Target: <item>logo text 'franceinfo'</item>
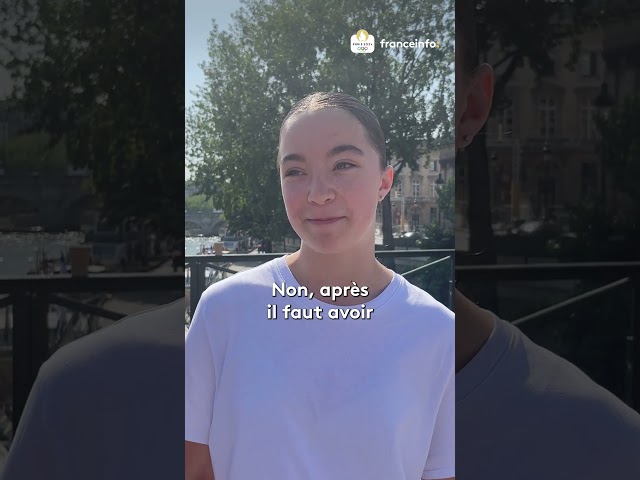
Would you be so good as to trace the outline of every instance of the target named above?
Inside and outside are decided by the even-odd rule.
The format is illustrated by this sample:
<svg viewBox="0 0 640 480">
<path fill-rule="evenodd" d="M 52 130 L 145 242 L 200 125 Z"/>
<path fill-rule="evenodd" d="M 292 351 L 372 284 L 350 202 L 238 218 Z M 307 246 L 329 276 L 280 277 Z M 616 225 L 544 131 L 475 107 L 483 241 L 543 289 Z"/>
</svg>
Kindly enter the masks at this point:
<svg viewBox="0 0 640 480">
<path fill-rule="evenodd" d="M 357 54 L 364 53 L 372 53 L 375 49 L 375 40 L 374 36 L 369 34 L 366 30 L 360 29 L 356 34 L 351 36 L 350 43 L 352 52 Z"/>
<path fill-rule="evenodd" d="M 381 48 L 402 49 L 417 49 L 421 48 L 434 49 L 439 49 L 443 47 L 440 41 L 429 39 L 399 40 L 390 40 L 382 39 L 379 43 Z M 365 53 L 372 53 L 375 49 L 375 37 L 362 28 L 356 34 L 351 36 L 350 41 L 351 51 L 356 54 Z"/>
</svg>

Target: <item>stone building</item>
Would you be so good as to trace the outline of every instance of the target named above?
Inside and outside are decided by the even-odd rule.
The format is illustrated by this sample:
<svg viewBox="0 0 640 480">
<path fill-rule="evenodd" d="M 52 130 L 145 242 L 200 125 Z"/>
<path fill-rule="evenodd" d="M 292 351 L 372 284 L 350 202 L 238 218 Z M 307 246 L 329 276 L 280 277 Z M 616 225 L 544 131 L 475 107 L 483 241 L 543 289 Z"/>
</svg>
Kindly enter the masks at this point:
<svg viewBox="0 0 640 480">
<path fill-rule="evenodd" d="M 418 161 L 419 169 L 413 172 L 405 168 L 396 175 L 393 188 L 390 193 L 392 208 L 392 221 L 394 233 L 413 231 L 419 231 L 424 227 L 432 223 L 443 223 L 437 204 L 437 190 L 439 186 L 454 177 L 455 150 L 451 147 L 436 150 L 430 153 L 429 158 L 425 155 Z M 381 230 L 382 220 L 381 208 L 379 206 L 377 214 L 377 228 Z"/>
<path fill-rule="evenodd" d="M 581 47 L 575 67 L 567 67 L 572 48 L 569 42 L 559 45 L 551 55 L 554 60 L 553 68 L 545 75 L 538 77 L 525 59 L 519 66 L 506 86 L 503 98 L 494 104 L 494 108 L 486 126 L 486 142 L 489 165 L 492 217 L 494 224 L 512 224 L 517 221 L 536 220 L 555 220 L 561 223 L 566 221 L 571 207 L 578 205 L 591 194 L 604 198 L 613 187 L 601 157 L 597 152 L 596 114 L 604 112 L 599 100 L 607 90 L 606 83 L 611 74 L 604 57 L 605 28 L 590 31 L 581 37 Z M 464 228 L 468 186 L 465 161 L 462 155 L 457 172 L 457 228 Z M 505 54 L 496 49 L 490 52 L 486 61 L 493 64 Z M 496 79 L 502 73 L 504 65 L 495 69 Z"/>
</svg>

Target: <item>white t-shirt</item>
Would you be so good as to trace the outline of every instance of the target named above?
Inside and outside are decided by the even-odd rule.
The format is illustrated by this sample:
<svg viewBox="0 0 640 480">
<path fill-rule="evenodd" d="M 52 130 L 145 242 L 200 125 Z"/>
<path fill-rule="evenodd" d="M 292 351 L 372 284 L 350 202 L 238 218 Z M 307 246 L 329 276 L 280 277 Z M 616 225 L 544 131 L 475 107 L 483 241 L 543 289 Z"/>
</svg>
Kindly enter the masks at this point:
<svg viewBox="0 0 640 480">
<path fill-rule="evenodd" d="M 363 304 L 374 310 L 369 320 L 328 319 L 329 309 L 350 310 L 305 297 L 286 298 L 273 296 L 273 284 L 299 287 L 286 263 L 285 256 L 236 275 L 209 287 L 201 297 L 186 339 L 185 440 L 209 445 L 216 479 L 239 480 L 258 478 L 309 480 L 395 480 L 440 479 L 454 476 L 454 313 L 397 274 L 380 295 Z M 294 308 L 323 308 L 323 319 L 284 320 L 282 310 L 287 303 Z M 277 305 L 278 319 L 267 320 L 268 304 Z"/>
<path fill-rule="evenodd" d="M 532 342 L 517 327 L 496 318 L 493 332 L 481 350 L 456 376 L 457 480 L 565 480 L 640 479 L 640 416 L 611 393 L 598 385 L 572 364 Z"/>
</svg>

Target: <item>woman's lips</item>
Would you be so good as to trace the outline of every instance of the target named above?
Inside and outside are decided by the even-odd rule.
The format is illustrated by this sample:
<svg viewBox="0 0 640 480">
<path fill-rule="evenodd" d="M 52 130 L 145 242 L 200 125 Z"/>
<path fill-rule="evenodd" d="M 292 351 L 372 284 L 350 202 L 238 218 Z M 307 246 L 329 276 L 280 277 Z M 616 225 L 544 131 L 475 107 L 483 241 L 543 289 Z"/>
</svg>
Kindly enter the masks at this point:
<svg viewBox="0 0 640 480">
<path fill-rule="evenodd" d="M 316 225 L 325 225 L 334 223 L 345 217 L 326 217 L 328 218 L 323 218 L 309 219 L 308 221 L 313 224 Z"/>
</svg>

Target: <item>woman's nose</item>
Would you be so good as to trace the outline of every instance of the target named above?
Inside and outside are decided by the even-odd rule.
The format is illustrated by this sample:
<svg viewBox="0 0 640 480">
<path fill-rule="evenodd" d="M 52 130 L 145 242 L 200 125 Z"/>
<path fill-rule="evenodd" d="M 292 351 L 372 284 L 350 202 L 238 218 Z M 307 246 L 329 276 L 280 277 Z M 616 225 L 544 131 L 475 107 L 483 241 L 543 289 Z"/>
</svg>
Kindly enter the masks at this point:
<svg viewBox="0 0 640 480">
<path fill-rule="evenodd" d="M 309 203 L 323 204 L 331 200 L 335 197 L 335 193 L 333 187 L 329 181 L 321 176 L 317 176 L 311 180 L 309 188 L 308 199 Z"/>
</svg>

